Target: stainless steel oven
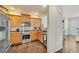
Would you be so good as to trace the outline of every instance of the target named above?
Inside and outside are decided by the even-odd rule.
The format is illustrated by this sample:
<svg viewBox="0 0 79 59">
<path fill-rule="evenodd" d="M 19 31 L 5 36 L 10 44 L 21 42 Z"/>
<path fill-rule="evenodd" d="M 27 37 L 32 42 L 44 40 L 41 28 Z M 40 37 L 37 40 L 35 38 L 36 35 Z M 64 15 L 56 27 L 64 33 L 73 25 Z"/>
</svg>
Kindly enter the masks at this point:
<svg viewBox="0 0 79 59">
<path fill-rule="evenodd" d="M 31 32 L 29 31 L 25 32 L 22 32 L 22 43 L 30 42 L 31 41 L 30 37 L 31 39 Z"/>
<path fill-rule="evenodd" d="M 31 40 L 31 26 L 30 22 L 22 22 L 22 43 L 30 42 Z"/>
</svg>

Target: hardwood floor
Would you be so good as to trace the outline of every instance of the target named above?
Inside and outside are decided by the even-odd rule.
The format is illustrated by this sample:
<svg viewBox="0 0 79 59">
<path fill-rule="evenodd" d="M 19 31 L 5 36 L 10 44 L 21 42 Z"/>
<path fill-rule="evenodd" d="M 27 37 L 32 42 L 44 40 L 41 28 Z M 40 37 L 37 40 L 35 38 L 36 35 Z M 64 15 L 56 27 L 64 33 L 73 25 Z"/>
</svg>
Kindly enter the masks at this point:
<svg viewBox="0 0 79 59">
<path fill-rule="evenodd" d="M 63 51 L 65 53 L 74 53 L 78 52 L 77 49 L 78 46 L 76 41 L 75 36 L 69 36 L 65 38 Z M 79 43 L 78 42 L 78 44 L 79 44 Z"/>
<path fill-rule="evenodd" d="M 42 44 L 40 43 L 42 42 L 36 41 L 28 43 L 15 46 L 10 47 L 10 48 L 7 53 L 46 53 L 47 52 L 47 48 Z M 59 51 L 55 53 L 79 53 L 79 42 L 76 42 L 76 40 L 75 36 L 67 36 L 66 38 L 65 36 L 63 48 Z"/>
<path fill-rule="evenodd" d="M 76 40 L 75 36 L 67 36 L 66 38 L 65 36 L 64 43 L 62 51 L 56 52 L 59 53 L 79 53 L 79 42 L 76 42 Z"/>
<path fill-rule="evenodd" d="M 46 53 L 47 52 L 47 48 L 39 41 L 34 41 L 32 42 L 31 42 L 24 44 L 19 45 L 10 47 L 10 48 L 7 53 Z"/>
</svg>

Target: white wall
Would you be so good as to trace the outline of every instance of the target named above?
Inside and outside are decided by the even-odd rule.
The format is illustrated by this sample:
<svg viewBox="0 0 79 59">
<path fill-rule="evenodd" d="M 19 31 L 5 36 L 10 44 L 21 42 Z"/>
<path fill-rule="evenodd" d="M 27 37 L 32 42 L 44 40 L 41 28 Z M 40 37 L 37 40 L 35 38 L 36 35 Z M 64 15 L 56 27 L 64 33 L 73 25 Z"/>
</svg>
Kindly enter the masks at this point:
<svg viewBox="0 0 79 59">
<path fill-rule="evenodd" d="M 77 27 L 76 29 L 78 22 L 77 24 L 77 19 L 73 18 L 70 18 L 69 21 L 69 34 L 72 35 L 76 35 Z"/>
<path fill-rule="evenodd" d="M 64 18 L 64 36 L 70 35 L 69 34 L 69 22 L 68 18 Z"/>
<path fill-rule="evenodd" d="M 47 36 L 48 34 L 47 41 L 47 46 L 48 50 L 46 51 L 51 52 L 55 52 L 62 48 L 63 38 L 63 34 L 62 21 L 62 7 L 60 6 L 55 6 L 51 5 L 50 7 L 49 5 L 49 15 L 48 19 L 49 17 L 48 26 L 48 32 Z"/>
<path fill-rule="evenodd" d="M 64 33 L 65 35 L 68 35 L 72 33 L 72 36 L 74 33 L 72 33 L 72 32 L 74 32 L 74 29 L 72 30 L 71 31 L 73 31 L 70 33 L 70 30 L 69 30 L 69 19 L 68 18 L 70 18 L 70 17 L 79 17 L 79 5 L 65 5 L 63 6 L 63 16 L 65 19 L 64 19 L 65 20 L 65 24 L 64 24 Z"/>
<path fill-rule="evenodd" d="M 47 16 L 48 15 L 42 17 L 42 25 L 45 29 L 47 26 Z"/>
<path fill-rule="evenodd" d="M 63 16 L 67 18 L 68 17 L 74 17 L 79 16 L 79 5 L 64 5 L 63 8 Z"/>
</svg>

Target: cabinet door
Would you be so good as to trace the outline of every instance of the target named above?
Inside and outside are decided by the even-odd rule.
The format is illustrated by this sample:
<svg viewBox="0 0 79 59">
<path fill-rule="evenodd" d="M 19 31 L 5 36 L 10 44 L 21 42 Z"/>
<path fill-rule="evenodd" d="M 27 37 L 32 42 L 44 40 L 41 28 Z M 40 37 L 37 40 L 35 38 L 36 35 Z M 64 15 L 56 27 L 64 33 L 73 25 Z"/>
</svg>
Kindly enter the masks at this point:
<svg viewBox="0 0 79 59">
<path fill-rule="evenodd" d="M 14 22 L 16 24 L 13 26 L 21 26 L 21 21 L 22 21 L 20 16 L 16 16 L 13 18 L 16 18 Z"/>
<path fill-rule="evenodd" d="M 39 31 L 38 34 L 38 41 L 39 39 L 42 43 L 44 39 L 44 35 L 43 32 Z"/>
<path fill-rule="evenodd" d="M 41 25 L 41 19 L 37 18 L 31 18 L 31 26 L 33 26 L 40 27 Z"/>
<path fill-rule="evenodd" d="M 21 26 L 21 20 L 22 22 L 21 17 L 22 16 L 15 15 L 8 15 L 10 22 L 10 26 Z"/>
<path fill-rule="evenodd" d="M 22 22 L 30 22 L 30 16 L 24 15 L 21 16 Z"/>
<path fill-rule="evenodd" d="M 39 26 L 40 28 L 41 24 L 41 19 L 37 19 L 36 22 L 37 26 Z"/>
<path fill-rule="evenodd" d="M 10 22 L 10 26 L 14 26 L 14 21 L 15 23 L 14 19 L 14 16 L 10 15 L 8 15 Z"/>
<path fill-rule="evenodd" d="M 12 45 L 21 44 L 21 34 L 19 33 L 14 33 L 16 32 L 13 33 L 12 31 L 11 36 L 11 41 Z"/>
<path fill-rule="evenodd" d="M 31 36 L 32 41 L 39 39 L 37 37 L 37 31 L 32 31 Z"/>
</svg>

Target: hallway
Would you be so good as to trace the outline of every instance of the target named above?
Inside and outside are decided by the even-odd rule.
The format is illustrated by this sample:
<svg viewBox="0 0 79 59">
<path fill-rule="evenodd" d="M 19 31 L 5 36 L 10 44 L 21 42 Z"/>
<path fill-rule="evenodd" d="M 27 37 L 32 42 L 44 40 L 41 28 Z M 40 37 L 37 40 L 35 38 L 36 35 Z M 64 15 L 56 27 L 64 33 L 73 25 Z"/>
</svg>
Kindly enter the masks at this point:
<svg viewBox="0 0 79 59">
<path fill-rule="evenodd" d="M 78 49 L 79 43 L 76 43 L 75 36 L 67 36 L 69 37 L 65 37 L 64 41 L 64 45 L 63 52 L 66 53 L 77 53 L 78 51 Z"/>
<path fill-rule="evenodd" d="M 61 52 L 59 53 L 79 53 L 79 42 L 76 42 L 75 38 L 76 40 L 75 36 L 67 36 L 66 38 L 65 36 L 64 42 L 63 49 L 57 53 Z"/>
</svg>

